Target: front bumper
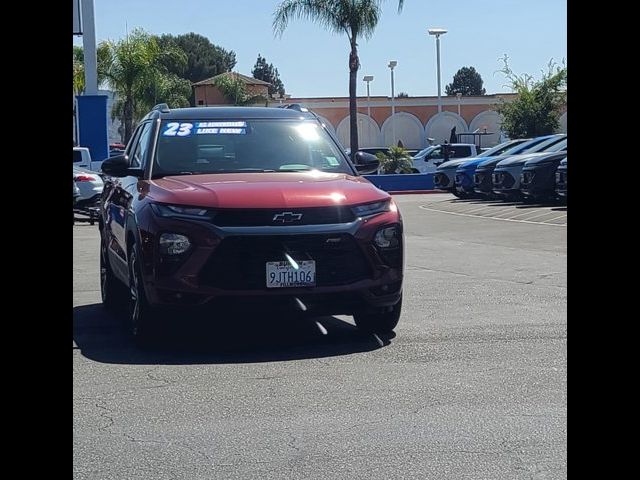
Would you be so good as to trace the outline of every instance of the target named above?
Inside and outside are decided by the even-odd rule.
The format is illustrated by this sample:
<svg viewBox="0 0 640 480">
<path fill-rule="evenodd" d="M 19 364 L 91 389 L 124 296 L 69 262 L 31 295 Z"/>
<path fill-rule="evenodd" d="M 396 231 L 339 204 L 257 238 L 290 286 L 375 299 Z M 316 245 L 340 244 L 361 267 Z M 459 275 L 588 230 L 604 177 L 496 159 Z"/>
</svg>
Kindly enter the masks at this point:
<svg viewBox="0 0 640 480">
<path fill-rule="evenodd" d="M 464 170 L 466 171 L 456 171 L 455 178 L 455 185 L 458 190 L 470 193 L 474 192 L 474 186 L 473 175 L 472 171 Z"/>
<path fill-rule="evenodd" d="M 563 169 L 558 169 L 556 173 L 556 193 L 561 196 L 567 197 L 567 168 Z"/>
<path fill-rule="evenodd" d="M 489 169 L 481 170 L 476 169 L 476 171 L 473 178 L 474 182 L 474 192 L 482 194 L 488 194 L 492 193 L 493 186 L 492 179 L 492 172 L 494 171 Z"/>
<path fill-rule="evenodd" d="M 544 197 L 555 196 L 555 173 L 556 167 L 555 165 L 547 167 L 541 167 L 533 169 L 523 169 L 520 180 L 520 190 L 525 196 L 539 198 Z"/>
<path fill-rule="evenodd" d="M 452 191 L 455 187 L 455 169 L 449 169 L 447 170 L 443 170 L 437 171 L 434 175 L 434 187 L 441 190 Z"/>
<path fill-rule="evenodd" d="M 501 170 L 495 169 L 492 174 L 492 189 L 494 193 L 501 195 L 506 195 L 515 193 L 520 191 L 520 169 L 516 172 L 512 170 Z"/>
<path fill-rule="evenodd" d="M 357 220 L 348 224 L 265 227 L 237 227 L 221 228 L 202 222 L 187 222 L 176 219 L 163 219 L 143 235 L 145 290 L 150 304 L 157 306 L 173 306 L 211 308 L 230 306 L 238 310 L 266 309 L 275 310 L 302 310 L 296 298 L 304 304 L 307 312 L 315 314 L 351 314 L 357 311 L 392 306 L 398 302 L 402 293 L 404 244 L 402 240 L 397 251 L 383 251 L 373 245 L 373 236 L 381 228 L 397 224 L 402 232 L 402 224 L 397 213 L 387 212 L 375 217 Z M 283 261 L 285 251 L 296 261 L 313 259 L 316 263 L 316 286 L 305 287 L 266 288 L 266 261 Z M 177 265 L 167 264 L 159 254 L 155 239 L 162 232 L 172 232 L 187 235 L 194 246 Z"/>
</svg>

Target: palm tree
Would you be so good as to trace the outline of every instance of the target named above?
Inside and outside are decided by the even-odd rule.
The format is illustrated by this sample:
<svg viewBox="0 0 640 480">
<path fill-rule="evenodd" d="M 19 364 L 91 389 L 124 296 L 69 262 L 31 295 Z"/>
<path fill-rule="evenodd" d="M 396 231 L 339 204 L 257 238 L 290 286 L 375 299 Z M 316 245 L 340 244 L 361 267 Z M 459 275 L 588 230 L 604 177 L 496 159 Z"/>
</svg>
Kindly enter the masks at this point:
<svg viewBox="0 0 640 480">
<path fill-rule="evenodd" d="M 356 97 L 357 73 L 360 66 L 357 48 L 357 39 L 362 36 L 367 39 L 372 36 L 380 17 L 383 0 L 284 0 L 278 6 L 274 14 L 273 27 L 276 34 L 281 37 L 291 19 L 303 19 L 310 20 L 336 33 L 346 33 L 350 44 L 349 65 L 350 128 L 350 145 L 353 156 L 358 149 L 357 114 L 357 101 Z M 398 0 L 398 13 L 402 10 L 404 0 Z"/>
<path fill-rule="evenodd" d="M 168 74 L 163 60 L 165 56 L 171 56 L 173 60 L 186 62 L 186 56 L 182 50 L 171 46 L 160 47 L 157 38 L 140 29 L 136 29 L 125 38 L 117 42 L 109 41 L 102 42 L 98 49 L 98 75 L 115 91 L 117 99 L 112 116 L 120 116 L 124 127 L 124 142 L 128 143 L 133 131 L 134 122 L 155 103 L 160 103 L 171 97 L 174 106 L 185 106 L 185 100 L 181 94 L 176 95 L 176 92 L 184 92 L 185 84 Z"/>
</svg>

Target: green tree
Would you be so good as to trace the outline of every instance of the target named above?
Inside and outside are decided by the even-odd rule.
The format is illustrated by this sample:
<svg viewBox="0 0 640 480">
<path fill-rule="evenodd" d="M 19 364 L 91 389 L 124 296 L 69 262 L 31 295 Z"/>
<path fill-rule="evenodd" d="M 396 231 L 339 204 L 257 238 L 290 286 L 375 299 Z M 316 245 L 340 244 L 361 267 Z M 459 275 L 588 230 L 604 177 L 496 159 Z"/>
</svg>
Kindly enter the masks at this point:
<svg viewBox="0 0 640 480">
<path fill-rule="evenodd" d="M 363 37 L 367 39 L 373 35 L 381 14 L 381 7 L 385 0 L 284 0 L 278 5 L 274 14 L 273 27 L 276 34 L 281 36 L 291 20 L 296 19 L 304 19 L 309 20 L 335 33 L 347 35 L 350 46 L 350 50 L 348 63 L 349 67 L 350 147 L 353 156 L 358 149 L 357 112 L 357 75 L 360 65 L 358 53 L 358 39 Z M 398 0 L 398 13 L 402 8 L 404 0 Z"/>
<path fill-rule="evenodd" d="M 396 98 L 409 98 L 409 94 L 405 92 L 401 92 L 397 94 Z"/>
<path fill-rule="evenodd" d="M 452 96 L 460 93 L 464 96 L 468 96 L 485 95 L 486 91 L 483 87 L 483 81 L 481 76 L 475 69 L 474 67 L 461 67 L 453 77 L 453 82 L 447 85 L 445 88 L 446 95 Z"/>
<path fill-rule="evenodd" d="M 532 137 L 550 134 L 557 131 L 562 108 L 566 103 L 567 68 L 565 64 L 558 65 L 554 62 L 550 61 L 540 80 L 535 80 L 530 74 L 517 75 L 509 68 L 508 57 L 503 58 L 504 67 L 499 71 L 505 75 L 511 88 L 517 95 L 516 99 L 512 101 L 501 100 L 495 110 L 503 116 L 501 128 L 510 138 Z"/>
<path fill-rule="evenodd" d="M 166 66 L 169 56 L 173 62 L 186 62 L 186 56 L 181 50 L 167 46 L 161 48 L 156 37 L 151 35 L 140 29 L 136 29 L 126 37 L 116 42 L 112 41 L 101 42 L 98 49 L 98 74 L 116 94 L 116 100 L 112 112 L 112 117 L 119 117 L 124 126 L 124 143 L 128 142 L 133 132 L 134 122 L 146 113 L 156 102 L 161 103 L 165 102 L 174 107 L 188 105 L 188 97 L 184 97 L 186 83 L 168 72 Z"/>
<path fill-rule="evenodd" d="M 78 46 L 73 46 L 73 90 L 75 95 L 80 95 L 84 90 L 85 81 L 84 74 L 84 55 L 83 48 Z"/>
<path fill-rule="evenodd" d="M 413 160 L 406 149 L 400 146 L 390 146 L 387 152 L 378 152 L 376 155 L 379 161 L 379 169 L 382 174 L 407 173 L 413 173 Z"/>
<path fill-rule="evenodd" d="M 186 54 L 186 64 L 173 62 L 171 57 L 165 58 L 165 68 L 170 72 L 180 77 L 185 78 L 194 83 L 232 70 L 236 64 L 236 55 L 234 51 L 228 51 L 223 48 L 213 44 L 209 39 L 193 32 L 175 36 L 168 34 L 162 35 L 157 39 L 161 48 L 170 47 L 179 48 Z"/>
<path fill-rule="evenodd" d="M 220 90 L 227 100 L 231 102 L 235 105 L 246 105 L 255 103 L 265 101 L 264 97 L 259 95 L 255 96 L 248 93 L 245 83 L 232 72 L 226 75 L 219 75 L 214 81 L 214 85 Z"/>
<path fill-rule="evenodd" d="M 285 93 L 284 85 L 280 79 L 277 68 L 274 68 L 272 64 L 267 63 L 266 59 L 259 54 L 257 60 L 252 71 L 253 78 L 265 81 L 271 84 L 268 89 L 269 95 L 274 96 L 275 94 L 284 95 Z"/>
</svg>

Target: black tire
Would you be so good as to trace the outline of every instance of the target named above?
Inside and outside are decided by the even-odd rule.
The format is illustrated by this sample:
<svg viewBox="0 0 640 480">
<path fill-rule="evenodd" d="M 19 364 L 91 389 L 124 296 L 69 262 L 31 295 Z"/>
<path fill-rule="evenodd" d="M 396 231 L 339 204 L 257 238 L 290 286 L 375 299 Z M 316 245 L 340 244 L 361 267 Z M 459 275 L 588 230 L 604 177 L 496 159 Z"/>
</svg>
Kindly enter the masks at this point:
<svg viewBox="0 0 640 480">
<path fill-rule="evenodd" d="M 148 303 L 145 292 L 142 277 L 142 272 L 140 262 L 140 255 L 136 243 L 129 248 L 129 259 L 128 263 L 129 271 L 129 309 L 128 322 L 129 330 L 134 341 L 137 346 L 142 348 L 150 346 L 153 340 L 153 326 L 154 317 L 157 317 L 157 313 Z"/>
<path fill-rule="evenodd" d="M 116 278 L 111 268 L 107 255 L 107 248 L 105 242 L 101 239 L 100 246 L 100 282 L 102 303 L 107 310 L 116 313 L 124 311 L 128 300 L 126 293 L 127 291 L 125 285 Z"/>
<path fill-rule="evenodd" d="M 402 303 L 402 296 L 397 304 L 393 306 L 391 311 L 387 311 L 378 313 L 358 313 L 354 314 L 354 319 L 357 327 L 362 331 L 368 333 L 380 333 L 385 334 L 390 333 L 394 330 L 398 323 L 401 315 Z"/>
<path fill-rule="evenodd" d="M 458 198 L 463 199 L 467 199 L 469 198 L 469 194 L 465 192 L 457 191 L 459 190 L 455 189 L 451 192 Z"/>
</svg>

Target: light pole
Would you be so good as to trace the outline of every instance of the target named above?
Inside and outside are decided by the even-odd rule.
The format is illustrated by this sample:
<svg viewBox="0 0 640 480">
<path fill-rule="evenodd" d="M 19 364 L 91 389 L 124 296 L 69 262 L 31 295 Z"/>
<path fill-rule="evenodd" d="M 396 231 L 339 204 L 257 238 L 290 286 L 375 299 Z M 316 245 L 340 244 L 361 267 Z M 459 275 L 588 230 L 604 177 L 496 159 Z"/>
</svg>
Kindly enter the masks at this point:
<svg viewBox="0 0 640 480">
<path fill-rule="evenodd" d="M 374 80 L 374 76 L 370 75 L 366 75 L 365 77 L 364 75 L 363 81 L 366 82 L 367 86 L 367 106 L 368 116 L 371 117 L 370 102 L 370 82 Z"/>
<path fill-rule="evenodd" d="M 458 103 L 458 115 L 461 116 L 461 99 L 462 93 L 458 92 L 456 95 Z"/>
<path fill-rule="evenodd" d="M 391 60 L 388 65 L 391 71 L 391 117 L 392 127 L 393 145 L 395 145 L 396 139 L 395 125 L 395 121 L 394 116 L 395 116 L 394 87 L 394 69 L 397 65 L 397 61 Z"/>
<path fill-rule="evenodd" d="M 429 35 L 434 35 L 436 38 L 436 44 L 437 66 L 437 77 L 438 99 L 438 110 L 439 114 L 442 110 L 441 95 L 441 80 L 440 57 L 440 35 L 447 33 L 447 30 L 442 28 L 432 28 L 428 30 Z"/>
</svg>

